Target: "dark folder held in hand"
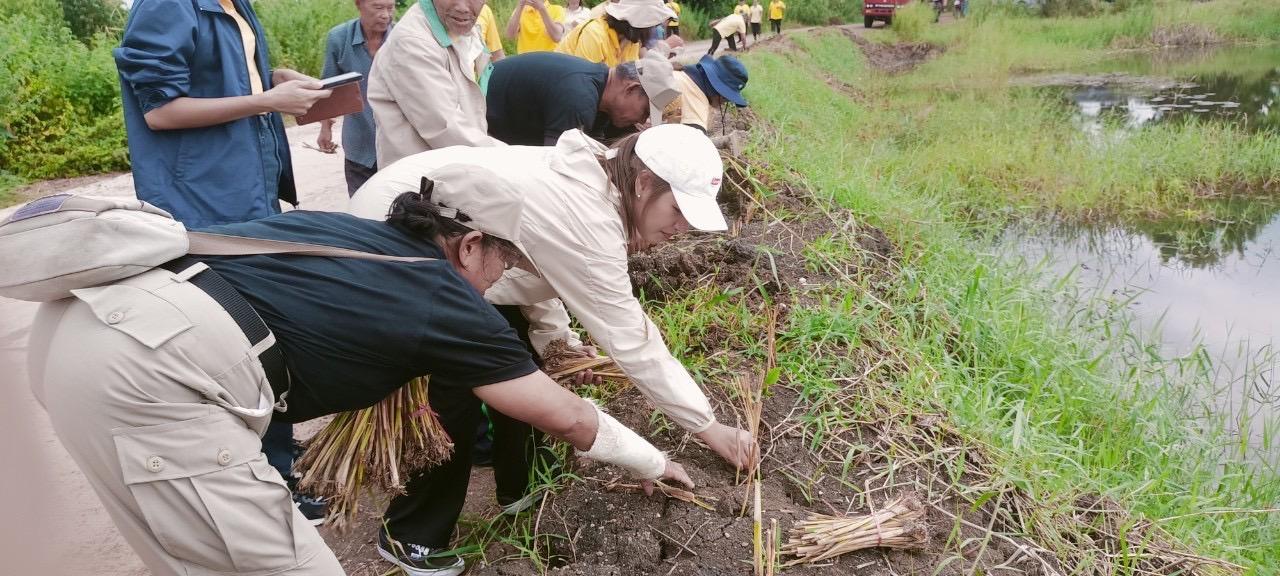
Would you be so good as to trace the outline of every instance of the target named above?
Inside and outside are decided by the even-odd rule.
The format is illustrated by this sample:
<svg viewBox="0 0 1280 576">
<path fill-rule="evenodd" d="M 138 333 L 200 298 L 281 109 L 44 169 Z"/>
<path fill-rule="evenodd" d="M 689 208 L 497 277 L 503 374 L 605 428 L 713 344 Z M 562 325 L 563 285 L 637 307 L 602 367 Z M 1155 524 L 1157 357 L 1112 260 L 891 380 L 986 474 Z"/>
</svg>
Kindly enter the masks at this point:
<svg viewBox="0 0 1280 576">
<path fill-rule="evenodd" d="M 362 76 L 357 71 L 321 80 L 323 88 L 332 90 L 331 95 L 326 98 L 316 101 L 307 112 L 296 117 L 297 125 L 303 125 L 361 111 L 363 107 L 359 81 Z"/>
</svg>

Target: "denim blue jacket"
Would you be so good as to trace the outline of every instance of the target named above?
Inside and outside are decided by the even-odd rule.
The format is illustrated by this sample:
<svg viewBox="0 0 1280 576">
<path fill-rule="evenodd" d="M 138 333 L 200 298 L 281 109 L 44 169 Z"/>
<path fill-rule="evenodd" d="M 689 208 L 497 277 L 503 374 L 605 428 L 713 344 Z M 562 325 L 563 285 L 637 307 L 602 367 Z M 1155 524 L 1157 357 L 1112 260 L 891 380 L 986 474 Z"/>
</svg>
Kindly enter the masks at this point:
<svg viewBox="0 0 1280 576">
<path fill-rule="evenodd" d="M 277 113 L 258 115 L 204 128 L 153 131 L 146 125 L 144 114 L 178 97 L 211 98 L 251 94 L 242 40 L 235 20 L 222 9 L 217 0 L 137 0 L 131 11 L 120 46 L 113 51 L 121 81 L 125 122 L 137 196 L 164 209 L 191 228 L 245 221 L 280 212 L 277 198 L 297 204 L 289 150 L 281 116 Z M 254 30 L 257 38 L 256 60 L 264 90 L 271 89 L 271 76 L 265 35 L 248 0 L 232 0 L 238 11 Z"/>
</svg>

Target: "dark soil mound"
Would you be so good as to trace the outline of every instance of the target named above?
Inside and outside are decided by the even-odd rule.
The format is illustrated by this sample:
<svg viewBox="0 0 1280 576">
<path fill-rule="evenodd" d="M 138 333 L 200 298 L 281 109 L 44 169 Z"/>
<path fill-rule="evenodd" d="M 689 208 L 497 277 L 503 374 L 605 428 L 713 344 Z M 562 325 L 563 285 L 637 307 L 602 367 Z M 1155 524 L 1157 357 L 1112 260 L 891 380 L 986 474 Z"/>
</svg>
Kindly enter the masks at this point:
<svg viewBox="0 0 1280 576">
<path fill-rule="evenodd" d="M 920 42 L 906 42 L 894 44 L 885 44 L 868 40 L 848 28 L 842 28 L 844 32 L 860 49 L 874 68 L 892 74 L 907 72 L 926 61 L 941 54 L 943 50 L 941 46 Z"/>
</svg>

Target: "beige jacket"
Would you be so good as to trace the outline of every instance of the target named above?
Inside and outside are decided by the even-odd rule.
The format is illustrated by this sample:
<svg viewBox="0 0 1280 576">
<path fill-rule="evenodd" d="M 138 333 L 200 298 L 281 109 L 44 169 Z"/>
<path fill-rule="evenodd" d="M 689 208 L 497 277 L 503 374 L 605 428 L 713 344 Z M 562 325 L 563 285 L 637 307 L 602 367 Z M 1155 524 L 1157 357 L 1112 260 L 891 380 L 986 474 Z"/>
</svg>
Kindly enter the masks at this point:
<svg viewBox="0 0 1280 576">
<path fill-rule="evenodd" d="M 514 268 L 485 293 L 486 299 L 496 304 L 521 305 L 532 326 L 530 335 L 539 351 L 553 338 L 576 340 L 557 296 L 593 338 L 658 409 L 688 431 L 700 433 L 716 421 L 705 394 L 667 348 L 661 334 L 634 297 L 628 273 L 627 239 L 619 212 L 618 190 L 609 185 L 597 158 L 606 148 L 575 129 L 564 133 L 554 147 L 448 148 L 418 154 L 381 168 L 351 199 L 348 212 L 365 218 L 382 219 L 397 194 L 418 189 L 421 177 L 440 167 L 458 163 L 482 166 L 515 184 L 526 195 L 520 238 L 542 278 Z"/>
<path fill-rule="evenodd" d="M 394 28 L 372 64 L 368 86 L 368 99 L 376 124 L 377 166 L 386 166 L 406 156 L 428 150 L 456 145 L 497 146 L 503 144 L 487 135 L 485 100 L 477 81 L 490 62 L 481 38 L 474 32 L 452 41 L 434 14 L 425 14 L 420 3 L 414 3 Z"/>
</svg>

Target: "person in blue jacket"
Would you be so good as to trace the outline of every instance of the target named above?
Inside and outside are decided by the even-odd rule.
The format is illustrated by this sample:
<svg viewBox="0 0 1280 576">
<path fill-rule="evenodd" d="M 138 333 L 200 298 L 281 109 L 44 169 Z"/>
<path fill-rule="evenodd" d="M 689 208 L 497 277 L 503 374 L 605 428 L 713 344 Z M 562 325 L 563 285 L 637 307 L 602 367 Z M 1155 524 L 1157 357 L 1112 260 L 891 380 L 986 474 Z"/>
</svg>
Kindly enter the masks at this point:
<svg viewBox="0 0 1280 576">
<path fill-rule="evenodd" d="M 120 46 L 113 52 L 121 80 L 124 114 L 137 197 L 164 209 L 190 228 L 241 222 L 281 212 L 278 199 L 297 204 L 289 150 L 280 113 L 302 114 L 328 93 L 317 80 L 288 69 L 271 70 L 263 30 L 248 0 L 139 0 L 133 5 Z"/>
<path fill-rule="evenodd" d="M 281 114 L 303 114 L 318 100 L 329 95 L 315 79 L 289 69 L 270 70 L 265 34 L 248 0 L 137 0 L 133 6 L 119 47 L 113 51 L 121 81 L 124 114 L 137 198 L 163 208 L 189 228 L 244 222 L 280 213 L 279 199 L 297 205 L 290 154 Z M 294 454 L 292 427 L 286 423 L 272 423 L 263 440 L 263 450 L 271 464 L 286 478 L 290 478 Z M 323 522 L 324 501 L 301 494 L 294 494 L 306 518 L 314 523 Z"/>
</svg>

